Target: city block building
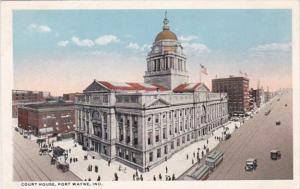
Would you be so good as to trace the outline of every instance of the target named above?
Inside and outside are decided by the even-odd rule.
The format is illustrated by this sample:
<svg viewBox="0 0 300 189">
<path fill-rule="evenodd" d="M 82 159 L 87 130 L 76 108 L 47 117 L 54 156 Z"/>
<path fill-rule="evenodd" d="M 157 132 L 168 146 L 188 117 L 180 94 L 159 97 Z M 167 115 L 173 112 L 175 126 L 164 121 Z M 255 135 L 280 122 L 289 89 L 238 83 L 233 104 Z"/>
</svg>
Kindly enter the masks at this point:
<svg viewBox="0 0 300 189">
<path fill-rule="evenodd" d="M 76 140 L 89 150 L 94 151 L 105 160 L 115 160 L 134 168 L 143 171 L 150 169 L 169 159 L 175 153 L 195 142 L 202 139 L 215 129 L 221 126 L 228 121 L 227 97 L 226 93 L 212 93 L 204 83 L 188 83 L 188 74 L 186 66 L 186 57 L 183 52 L 183 48 L 176 35 L 170 29 L 167 18 L 164 18 L 163 30 L 157 35 L 147 58 L 147 69 L 144 76 L 144 83 L 134 82 L 117 82 L 101 81 L 95 80 L 84 90 L 82 95 L 77 97 L 75 104 L 76 111 L 75 115 L 76 119 Z"/>
</svg>

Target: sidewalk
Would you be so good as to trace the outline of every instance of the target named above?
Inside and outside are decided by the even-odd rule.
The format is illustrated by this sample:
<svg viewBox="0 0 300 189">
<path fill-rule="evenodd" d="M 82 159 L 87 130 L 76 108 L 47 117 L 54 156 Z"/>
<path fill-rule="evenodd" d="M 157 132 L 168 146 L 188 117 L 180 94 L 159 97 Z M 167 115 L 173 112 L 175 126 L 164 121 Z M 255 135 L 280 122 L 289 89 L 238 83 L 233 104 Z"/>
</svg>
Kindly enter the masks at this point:
<svg viewBox="0 0 300 189">
<path fill-rule="evenodd" d="M 53 143 L 55 146 L 59 146 L 67 150 L 72 149 L 66 162 L 70 163 L 70 158 L 78 158 L 78 161 L 70 164 L 70 170 L 79 177 L 83 180 L 91 179 L 92 181 L 96 181 L 98 176 L 100 176 L 102 181 L 112 181 L 114 177 L 114 173 L 117 173 L 120 181 L 133 181 L 133 175 L 137 171 L 129 167 L 116 161 L 112 162 L 108 167 L 108 162 L 102 159 L 92 159 L 89 155 L 88 160 L 84 160 L 84 155 L 87 155 L 87 152 L 82 150 L 80 144 L 75 147 L 73 139 L 68 141 L 61 141 Z M 197 160 L 196 155 L 198 151 L 198 148 L 200 148 L 200 155 L 202 149 L 205 155 L 205 150 L 203 150 L 203 145 L 206 145 L 211 151 L 218 145 L 219 141 L 215 139 L 215 136 L 222 137 L 222 131 L 224 131 L 223 127 L 221 127 L 214 131 L 214 135 L 209 134 L 207 139 L 196 142 L 174 154 L 171 158 L 150 170 L 150 172 L 142 173 L 143 180 L 148 181 L 153 181 L 153 177 L 155 174 L 156 180 L 159 180 L 158 174 L 162 174 L 162 180 L 165 180 L 167 175 L 172 177 L 174 173 L 176 178 L 179 176 L 192 166 L 192 161 L 196 162 Z M 235 125 L 240 126 L 238 122 L 227 122 L 229 123 L 224 127 L 228 128 L 227 133 L 232 133 L 235 129 Z M 93 165 L 93 171 L 88 171 L 88 165 Z M 98 167 L 98 173 L 94 172 L 94 167 L 96 164 Z M 122 171 L 118 170 L 120 165 Z M 166 168 L 167 167 L 168 171 L 166 174 Z M 193 157 L 193 153 L 195 153 L 195 157 Z M 188 153 L 188 159 L 186 158 Z"/>
</svg>

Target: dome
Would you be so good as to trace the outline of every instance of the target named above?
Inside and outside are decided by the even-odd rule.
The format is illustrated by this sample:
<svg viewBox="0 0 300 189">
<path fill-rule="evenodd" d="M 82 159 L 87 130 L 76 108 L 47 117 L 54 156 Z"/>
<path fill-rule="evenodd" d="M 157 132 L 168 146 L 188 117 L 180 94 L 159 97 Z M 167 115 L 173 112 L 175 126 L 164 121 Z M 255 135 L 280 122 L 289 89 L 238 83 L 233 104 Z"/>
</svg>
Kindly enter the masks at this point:
<svg viewBox="0 0 300 189">
<path fill-rule="evenodd" d="M 165 12 L 165 17 L 163 21 L 163 31 L 162 31 L 159 33 L 157 35 L 155 39 L 155 42 L 162 40 L 176 40 L 177 42 L 177 37 L 175 33 L 171 32 L 170 29 L 169 24 L 168 26 L 169 20 L 168 21 L 167 17 Z"/>
<path fill-rule="evenodd" d="M 163 30 L 162 32 L 158 33 L 155 39 L 155 42 L 162 40 L 177 40 L 177 38 L 176 34 L 175 34 L 169 30 Z"/>
</svg>

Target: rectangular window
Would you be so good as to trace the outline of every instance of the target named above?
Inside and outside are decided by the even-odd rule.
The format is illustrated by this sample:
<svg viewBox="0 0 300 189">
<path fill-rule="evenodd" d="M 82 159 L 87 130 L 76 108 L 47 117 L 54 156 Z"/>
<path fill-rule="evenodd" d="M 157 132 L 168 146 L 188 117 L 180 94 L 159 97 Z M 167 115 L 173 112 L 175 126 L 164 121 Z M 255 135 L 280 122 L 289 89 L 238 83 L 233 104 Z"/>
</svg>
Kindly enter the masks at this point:
<svg viewBox="0 0 300 189">
<path fill-rule="evenodd" d="M 149 155 L 149 162 L 152 162 L 153 160 L 153 152 L 150 152 Z"/>
<path fill-rule="evenodd" d="M 182 144 L 186 143 L 185 142 L 185 136 L 183 136 L 182 139 Z"/>
<path fill-rule="evenodd" d="M 161 149 L 159 149 L 161 148 L 157 149 L 157 158 L 160 158 L 161 156 Z"/>
<path fill-rule="evenodd" d="M 167 146 L 168 145 L 164 146 L 164 154 L 167 154 L 168 152 L 168 150 Z"/>
<path fill-rule="evenodd" d="M 166 128 L 163 128 L 163 139 L 166 139 Z"/>
<path fill-rule="evenodd" d="M 135 153 L 132 152 L 131 156 L 132 154 L 132 160 L 135 164 L 136 162 L 136 158 Z"/>
<path fill-rule="evenodd" d="M 172 141 L 171 145 L 171 149 L 174 149 L 174 141 Z"/>
<path fill-rule="evenodd" d="M 152 132 L 148 132 L 148 145 L 150 145 L 151 144 Z"/>
<path fill-rule="evenodd" d="M 158 142 L 159 142 L 159 131 L 157 130 L 156 132 L 155 141 Z"/>
<path fill-rule="evenodd" d="M 177 146 L 180 146 L 180 139 L 178 137 L 177 142 Z"/>
</svg>

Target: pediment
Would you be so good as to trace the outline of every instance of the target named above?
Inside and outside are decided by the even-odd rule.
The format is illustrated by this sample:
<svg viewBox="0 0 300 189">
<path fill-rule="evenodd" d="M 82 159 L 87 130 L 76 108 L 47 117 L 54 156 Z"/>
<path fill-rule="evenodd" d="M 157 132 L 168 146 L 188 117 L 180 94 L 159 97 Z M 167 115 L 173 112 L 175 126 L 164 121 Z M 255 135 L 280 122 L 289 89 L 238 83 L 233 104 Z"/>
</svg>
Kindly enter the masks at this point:
<svg viewBox="0 0 300 189">
<path fill-rule="evenodd" d="M 104 86 L 99 83 L 100 82 L 94 81 L 92 81 L 94 82 L 90 84 L 84 91 L 84 92 L 88 92 L 99 91 L 107 92 L 110 90 L 108 89 Z"/>
<path fill-rule="evenodd" d="M 155 99 L 149 103 L 147 103 L 149 104 L 144 107 L 148 108 L 152 108 L 163 107 L 170 106 L 170 103 L 163 99 L 159 98 L 160 99 Z"/>
<path fill-rule="evenodd" d="M 209 88 L 205 85 L 203 84 L 199 85 L 195 90 L 195 91 L 200 92 L 210 92 Z"/>
</svg>

